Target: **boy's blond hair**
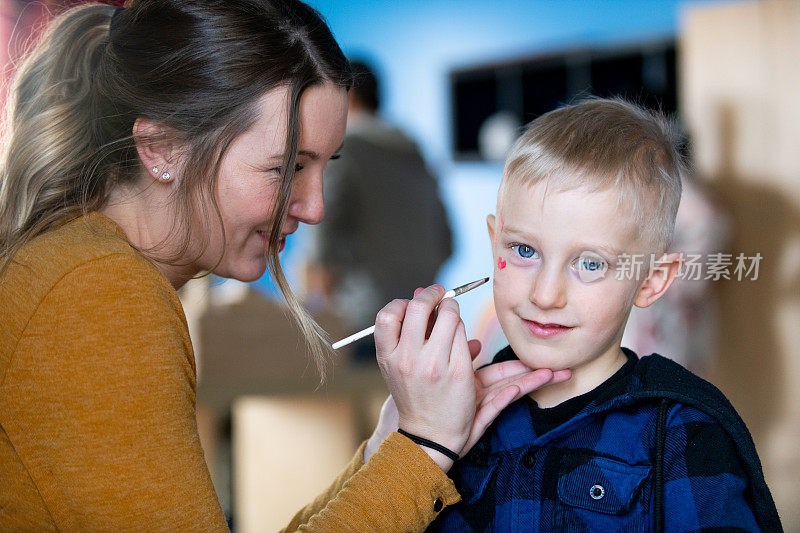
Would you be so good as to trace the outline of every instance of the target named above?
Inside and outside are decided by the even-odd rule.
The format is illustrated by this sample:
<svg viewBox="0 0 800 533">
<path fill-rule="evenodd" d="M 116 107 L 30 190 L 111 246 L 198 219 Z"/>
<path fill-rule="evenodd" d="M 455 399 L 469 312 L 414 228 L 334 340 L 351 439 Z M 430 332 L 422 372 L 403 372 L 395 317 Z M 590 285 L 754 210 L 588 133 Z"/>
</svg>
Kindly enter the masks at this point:
<svg viewBox="0 0 800 533">
<path fill-rule="evenodd" d="M 529 187 L 546 180 L 548 191 L 556 192 L 577 189 L 597 192 L 614 188 L 619 191 L 618 208 L 628 212 L 653 253 L 664 252 L 670 244 L 681 193 L 682 158 L 677 149 L 677 137 L 674 126 L 661 113 L 650 111 L 624 100 L 593 98 L 554 110 L 535 119 L 511 148 L 505 166 L 498 196 L 497 212 L 501 214 L 503 202 L 509 187 L 525 185 Z"/>
</svg>

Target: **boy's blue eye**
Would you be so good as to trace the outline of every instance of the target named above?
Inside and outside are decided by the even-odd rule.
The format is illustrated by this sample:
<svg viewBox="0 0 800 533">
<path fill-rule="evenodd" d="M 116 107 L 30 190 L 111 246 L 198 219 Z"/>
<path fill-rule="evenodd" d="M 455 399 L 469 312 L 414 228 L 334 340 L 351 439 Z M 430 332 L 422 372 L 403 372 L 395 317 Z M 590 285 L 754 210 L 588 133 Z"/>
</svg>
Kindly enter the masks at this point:
<svg viewBox="0 0 800 533">
<path fill-rule="evenodd" d="M 512 248 L 516 249 L 517 254 L 521 257 L 526 258 L 532 258 L 535 254 L 538 258 L 538 253 L 531 247 L 527 245 L 521 244 L 516 244 Z"/>
<path fill-rule="evenodd" d="M 575 267 L 581 280 L 586 282 L 595 280 L 604 277 L 607 267 L 607 263 L 603 260 L 597 257 L 590 255 L 583 255 L 578 258 L 574 264 Z"/>
</svg>

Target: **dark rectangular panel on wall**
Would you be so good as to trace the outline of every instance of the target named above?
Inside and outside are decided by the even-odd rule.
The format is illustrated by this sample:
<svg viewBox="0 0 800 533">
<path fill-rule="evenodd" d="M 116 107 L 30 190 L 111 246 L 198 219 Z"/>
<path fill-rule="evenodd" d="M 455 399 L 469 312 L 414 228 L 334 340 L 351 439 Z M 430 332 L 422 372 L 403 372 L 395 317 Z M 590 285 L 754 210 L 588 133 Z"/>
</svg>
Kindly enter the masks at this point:
<svg viewBox="0 0 800 533">
<path fill-rule="evenodd" d="M 460 79 L 458 84 L 452 87 L 453 95 L 453 106 L 454 133 L 457 137 L 456 143 L 462 151 L 478 153 L 478 141 L 477 132 L 485 118 L 495 113 L 498 109 L 498 95 L 495 71 L 479 71 L 474 73 L 465 73 Z"/>
<path fill-rule="evenodd" d="M 632 53 L 594 59 L 591 64 L 591 94 L 604 97 L 613 96 L 620 96 L 628 99 L 637 100 L 642 94 L 644 90 L 642 76 L 643 57 L 641 53 Z"/>
<path fill-rule="evenodd" d="M 634 44 L 622 47 L 573 49 L 513 61 L 458 69 L 451 72 L 450 77 L 452 120 L 453 157 L 457 160 L 479 160 L 485 158 L 481 148 L 481 129 L 489 125 L 493 128 L 520 126 L 561 105 L 591 95 L 606 97 L 620 96 L 647 106 L 660 109 L 669 114 L 676 113 L 677 98 L 675 41 L 669 40 Z"/>
<path fill-rule="evenodd" d="M 549 61 L 524 67 L 522 76 L 523 108 L 522 106 L 523 119 L 534 118 L 553 109 L 563 102 L 568 92 L 568 71 L 566 63 L 563 59 Z"/>
</svg>

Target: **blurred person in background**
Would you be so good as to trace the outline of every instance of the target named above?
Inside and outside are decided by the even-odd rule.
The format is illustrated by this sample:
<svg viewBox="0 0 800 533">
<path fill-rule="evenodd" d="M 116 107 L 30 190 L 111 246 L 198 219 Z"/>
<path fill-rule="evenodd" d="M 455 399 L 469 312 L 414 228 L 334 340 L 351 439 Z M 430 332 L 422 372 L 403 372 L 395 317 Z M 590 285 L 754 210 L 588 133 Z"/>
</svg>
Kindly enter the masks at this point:
<svg viewBox="0 0 800 533">
<path fill-rule="evenodd" d="M 452 252 L 452 235 L 446 212 L 439 193 L 437 181 L 429 171 L 417 144 L 399 129 L 384 122 L 378 116 L 380 105 L 380 83 L 373 70 L 366 63 L 353 60 L 352 65 L 355 83 L 348 94 L 347 131 L 340 158 L 328 164 L 325 170 L 325 219 L 314 230 L 314 244 L 307 269 L 308 298 L 312 307 L 330 306 L 340 314 L 352 330 L 359 330 L 373 323 L 376 314 L 387 301 L 411 294 L 415 288 L 433 283 L 437 272 Z M 356 342 L 353 350 L 356 362 L 375 361 L 375 345 L 372 337 Z"/>
<path fill-rule="evenodd" d="M 709 378 L 714 368 L 714 356 L 717 346 L 715 335 L 717 328 L 717 297 L 707 272 L 695 271 L 691 264 L 708 262 L 709 258 L 726 250 L 730 242 L 731 224 L 729 216 L 705 189 L 696 176 L 687 173 L 684 180 L 680 205 L 677 213 L 671 248 L 683 253 L 684 264 L 673 286 L 655 305 L 645 308 L 633 307 L 622 340 L 623 345 L 640 354 L 663 353 L 701 377 Z"/>
<path fill-rule="evenodd" d="M 350 66 L 318 12 L 295 0 L 131 0 L 124 9 L 98 4 L 76 7 L 57 17 L 21 64 L 8 99 L 0 177 L 0 531 L 88 530 L 219 531 L 227 528 L 199 443 L 195 412 L 196 374 L 192 345 L 177 289 L 194 277 L 208 272 L 242 281 L 258 280 L 268 269 L 282 291 L 320 369 L 331 349 L 319 328 L 298 303 L 284 277 L 278 254 L 301 223 L 317 224 L 323 216 L 322 171 L 344 139 Z M 473 372 L 471 360 L 479 350 L 476 340 L 468 342 L 457 304 L 438 286 L 430 286 L 410 300 L 395 300 L 380 312 L 375 333 L 378 360 L 392 396 L 374 433 L 330 487 L 291 521 L 289 530 L 421 530 L 444 508 L 461 498 L 446 474 L 456 457 L 468 450 L 505 405 L 545 383 L 568 377 L 545 370 L 533 372 L 519 363 Z M 439 312 L 428 336 L 429 320 L 437 303 Z"/>
</svg>

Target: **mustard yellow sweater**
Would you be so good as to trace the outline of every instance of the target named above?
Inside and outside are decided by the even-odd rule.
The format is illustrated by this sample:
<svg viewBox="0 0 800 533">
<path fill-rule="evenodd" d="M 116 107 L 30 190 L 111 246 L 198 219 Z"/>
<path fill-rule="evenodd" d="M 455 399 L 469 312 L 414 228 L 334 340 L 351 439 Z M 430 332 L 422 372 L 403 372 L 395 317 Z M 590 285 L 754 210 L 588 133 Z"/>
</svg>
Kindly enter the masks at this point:
<svg viewBox="0 0 800 533">
<path fill-rule="evenodd" d="M 153 265 L 129 245 L 121 228 L 100 213 L 92 213 L 36 238 L 21 249 L 0 280 L 0 531 L 223 531 L 227 529 L 201 450 L 195 422 L 195 363 L 184 314 L 175 290 Z M 452 504 L 460 499 L 452 483 L 418 446 L 394 432 L 365 466 L 362 459 L 363 446 L 333 485 L 293 519 L 286 531 L 412 531 L 424 529 L 435 517 L 434 501 Z"/>
</svg>

